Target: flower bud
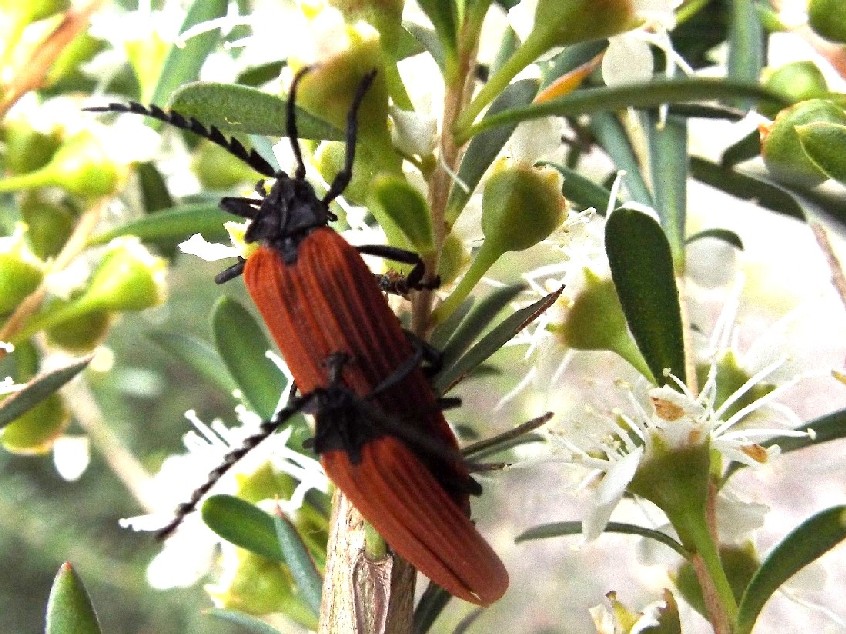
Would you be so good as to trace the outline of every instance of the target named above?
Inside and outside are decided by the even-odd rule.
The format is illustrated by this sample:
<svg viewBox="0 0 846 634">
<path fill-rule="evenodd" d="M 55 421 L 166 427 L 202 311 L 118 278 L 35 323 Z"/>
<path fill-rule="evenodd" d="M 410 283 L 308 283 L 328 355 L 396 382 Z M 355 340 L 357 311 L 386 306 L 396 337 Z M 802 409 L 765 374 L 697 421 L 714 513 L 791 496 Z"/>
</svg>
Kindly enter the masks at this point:
<svg viewBox="0 0 846 634">
<path fill-rule="evenodd" d="M 28 195 L 21 202 L 20 209 L 22 218 L 28 227 L 27 237 L 34 253 L 43 260 L 57 255 L 66 243 L 73 230 L 75 219 L 75 215 L 66 204 L 58 204 L 41 200 L 38 196 Z"/>
<path fill-rule="evenodd" d="M 450 233 L 445 238 L 439 261 L 438 273 L 441 279 L 442 285 L 451 284 L 466 266 L 470 258 L 469 254 L 462 241 L 455 233 Z"/>
<path fill-rule="evenodd" d="M 8 451 L 19 454 L 38 454 L 45 453 L 51 449 L 53 442 L 63 434 L 70 422 L 70 415 L 66 409 L 60 395 L 54 392 L 0 431 L 0 443 Z"/>
<path fill-rule="evenodd" d="M 6 123 L 4 138 L 6 149 L 4 158 L 6 167 L 11 174 L 21 174 L 34 171 L 46 165 L 50 160 L 61 144 L 61 138 L 58 133 L 46 134 L 33 129 L 25 122 L 20 121 Z"/>
<path fill-rule="evenodd" d="M 206 141 L 200 144 L 192 158 L 192 167 L 204 189 L 228 189 L 245 182 L 254 182 L 256 173 L 242 161 L 221 147 L 213 143 Z"/>
<path fill-rule="evenodd" d="M 48 342 L 53 345 L 71 352 L 81 353 L 91 351 L 99 345 L 108 333 L 113 316 L 110 312 L 101 310 L 94 310 L 66 320 L 54 327 L 47 329 Z"/>
<path fill-rule="evenodd" d="M 718 408 L 731 396 L 740 390 L 753 376 L 740 365 L 734 352 L 729 348 L 716 362 L 716 390 L 714 396 L 714 407 Z M 762 398 L 775 389 L 775 384 L 758 381 L 753 385 L 722 414 L 726 420 L 745 407 Z M 707 381 L 710 364 L 702 364 L 697 366 L 697 378 L 700 385 L 704 385 Z"/>
<path fill-rule="evenodd" d="M 380 40 L 387 51 L 394 52 L 398 44 L 402 28 L 402 15 L 404 0 L 329 0 L 329 4 L 342 12 L 347 23 L 352 23 L 358 20 L 363 20 L 376 28 L 380 35 Z"/>
<path fill-rule="evenodd" d="M 86 306 L 87 310 L 138 311 L 161 304 L 165 300 L 166 287 L 165 278 L 167 270 L 165 260 L 152 254 L 134 237 L 117 238 L 111 242 L 106 253 L 94 272 L 83 295 L 78 301 Z"/>
<path fill-rule="evenodd" d="M 11 236 L 0 238 L 0 315 L 12 312 L 22 300 L 35 290 L 41 282 L 43 275 L 43 264 L 30 250 L 25 240 L 26 228 L 25 224 L 19 223 Z"/>
<path fill-rule="evenodd" d="M 764 84 L 766 88 L 776 93 L 783 95 L 786 100 L 792 103 L 824 97 L 829 93 L 826 81 L 818 66 L 811 61 L 799 61 L 790 63 L 769 71 Z M 760 109 L 763 114 L 772 117 L 778 114 L 778 110 L 768 109 L 764 106 Z"/>
<path fill-rule="evenodd" d="M 73 194 L 85 197 L 98 197 L 113 193 L 118 187 L 124 175 L 124 170 L 108 156 L 102 143 L 92 134 L 83 132 L 66 141 L 57 151 L 48 164 L 35 171 L 16 176 L 0 181 L 0 192 L 23 190 L 49 186 L 60 186 Z"/>
<path fill-rule="evenodd" d="M 767 167 L 773 177 L 784 183 L 806 187 L 814 187 L 826 180 L 828 176 L 805 152 L 796 129 L 797 126 L 819 122 L 826 122 L 844 125 L 846 121 L 846 113 L 837 105 L 830 101 L 821 99 L 813 99 L 795 105 L 780 112 L 769 129 L 762 129 L 762 156 Z"/>
<path fill-rule="evenodd" d="M 573 300 L 562 323 L 550 326 L 552 332 L 559 335 L 566 346 L 581 350 L 605 350 L 614 352 L 627 361 L 643 375 L 653 380 L 652 374 L 640 351 L 631 336 L 613 281 L 609 278 L 602 278 L 588 269 L 584 269 L 585 283 L 583 289 Z"/>
<path fill-rule="evenodd" d="M 424 257 L 431 255 L 434 250 L 432 225 L 429 207 L 423 195 L 403 177 L 383 174 L 372 180 L 368 200 L 368 206 L 385 232 L 390 244 L 413 251 Z"/>
<path fill-rule="evenodd" d="M 834 42 L 846 43 L 846 13 L 841 0 L 810 0 L 808 4 L 808 19 L 810 27 L 820 36 Z"/>
<path fill-rule="evenodd" d="M 345 158 L 346 148 L 344 143 L 337 141 L 322 141 L 317 147 L 314 154 L 314 162 L 319 172 L 326 182 L 331 183 L 337 173 L 343 169 Z M 354 205 L 364 205 L 369 192 L 368 184 L 373 176 L 373 170 L 358 169 L 358 164 L 353 171 L 352 178 L 343 194 L 345 200 Z M 355 158 L 359 159 L 359 153 Z"/>
<path fill-rule="evenodd" d="M 306 603 L 293 589 L 293 580 L 291 574 L 286 566 L 259 556 L 243 549 L 227 547 L 223 551 L 222 567 L 223 571 L 219 583 L 212 585 L 207 585 L 205 589 L 219 608 L 242 611 L 248 614 L 259 615 L 282 612 L 295 621 L 307 627 L 316 627 L 315 617 Z"/>
<path fill-rule="evenodd" d="M 829 177 L 841 183 L 846 185 L 846 154 L 843 150 L 846 145 L 846 125 L 836 123 L 820 122 L 815 122 L 807 124 L 796 126 L 795 130 L 799 137 L 802 148 L 811 160 Z"/>
<path fill-rule="evenodd" d="M 469 269 L 455 290 L 436 310 L 433 316 L 434 323 L 438 323 L 447 317 L 466 297 L 488 269 L 505 253 L 511 251 L 521 251 L 537 244 L 546 238 L 559 226 L 566 216 L 567 204 L 561 193 L 562 179 L 560 172 L 551 168 L 537 168 L 524 164 L 508 165 L 501 161 L 498 169 L 489 177 L 484 187 L 482 205 L 482 229 L 485 238 Z"/>
</svg>

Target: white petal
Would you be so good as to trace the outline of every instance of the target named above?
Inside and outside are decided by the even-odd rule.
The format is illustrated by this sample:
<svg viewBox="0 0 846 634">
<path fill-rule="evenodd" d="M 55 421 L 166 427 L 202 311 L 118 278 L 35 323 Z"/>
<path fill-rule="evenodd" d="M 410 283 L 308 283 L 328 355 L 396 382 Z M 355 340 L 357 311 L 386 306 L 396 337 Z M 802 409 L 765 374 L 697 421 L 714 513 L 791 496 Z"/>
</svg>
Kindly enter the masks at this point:
<svg viewBox="0 0 846 634">
<path fill-rule="evenodd" d="M 216 243 L 211 243 L 205 240 L 201 234 L 194 234 L 187 240 L 178 245 L 180 250 L 184 253 L 197 256 L 206 261 L 214 261 L 233 258 L 239 256 L 239 250 L 233 246 Z"/>
<path fill-rule="evenodd" d="M 85 436 L 63 436 L 55 441 L 53 445 L 53 460 L 57 471 L 62 478 L 67 481 L 76 481 L 81 477 L 90 462 L 90 446 L 89 439 Z"/>
<path fill-rule="evenodd" d="M 625 492 L 626 488 L 633 478 L 643 455 L 643 448 L 638 448 L 615 463 L 613 467 L 607 471 L 596 493 L 592 506 L 583 522 L 583 536 L 586 541 L 590 541 L 599 536 L 607 524 L 612 512 L 619 502 Z"/>
<path fill-rule="evenodd" d="M 624 34 L 610 38 L 608 47 L 602 59 L 602 75 L 605 82 L 608 86 L 614 86 L 643 81 L 648 81 L 653 76 L 654 64 L 652 53 L 648 44 L 636 37 Z"/>
</svg>

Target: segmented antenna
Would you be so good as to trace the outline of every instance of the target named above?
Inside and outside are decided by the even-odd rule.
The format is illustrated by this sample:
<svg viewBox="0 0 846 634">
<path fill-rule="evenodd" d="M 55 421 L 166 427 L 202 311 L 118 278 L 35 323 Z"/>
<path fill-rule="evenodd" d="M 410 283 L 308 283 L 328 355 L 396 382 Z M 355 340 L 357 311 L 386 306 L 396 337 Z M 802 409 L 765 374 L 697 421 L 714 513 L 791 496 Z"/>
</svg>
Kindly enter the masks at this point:
<svg viewBox="0 0 846 634">
<path fill-rule="evenodd" d="M 260 173 L 269 177 L 273 177 L 277 174 L 272 166 L 257 152 L 253 149 L 247 150 L 241 142 L 234 138 L 225 136 L 216 126 L 206 126 L 193 117 L 186 117 L 177 112 L 171 111 L 166 111 L 155 105 L 145 106 L 136 102 L 125 103 L 111 103 L 105 106 L 88 107 L 83 110 L 95 112 L 107 112 L 130 113 L 151 117 L 177 128 L 191 132 L 216 144 Z"/>
</svg>

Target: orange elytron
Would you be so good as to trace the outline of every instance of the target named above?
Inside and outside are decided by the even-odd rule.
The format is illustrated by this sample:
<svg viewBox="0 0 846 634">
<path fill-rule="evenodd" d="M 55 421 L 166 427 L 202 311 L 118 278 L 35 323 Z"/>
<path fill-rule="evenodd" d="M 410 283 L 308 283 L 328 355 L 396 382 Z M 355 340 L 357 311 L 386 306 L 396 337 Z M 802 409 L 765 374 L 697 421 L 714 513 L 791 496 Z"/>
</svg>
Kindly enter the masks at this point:
<svg viewBox="0 0 846 634">
<path fill-rule="evenodd" d="M 294 378 L 299 394 L 252 438 L 228 456 L 225 462 L 177 513 L 177 517 L 161 534 L 169 534 L 227 469 L 298 410 L 305 409 L 316 414 L 315 448 L 328 475 L 398 554 L 454 596 L 484 606 L 500 598 L 508 587 L 508 575 L 501 561 L 470 520 L 469 495 L 481 492 L 458 453 L 458 445 L 419 363 L 421 351 L 413 345 L 387 303 L 374 276 L 360 256 L 362 251 L 415 265 L 401 289 L 423 288 L 423 265 L 417 255 L 389 247 L 353 247 L 327 225 L 336 218 L 327 205 L 349 184 L 354 156 L 357 111 L 375 74 L 370 72 L 360 83 L 348 116 L 346 164 L 321 199 L 306 180 L 293 110 L 299 73 L 292 84 L 288 102 L 288 132 L 298 164 L 294 177 L 272 169 L 259 155 L 192 119 L 153 107 L 115 104 L 96 109 L 145 114 L 212 140 L 276 182 L 267 191 L 261 182 L 256 189 L 262 198 L 223 198 L 221 208 L 252 220 L 244 239 L 262 245 L 248 258 L 227 269 L 216 278 L 220 284 L 243 273 L 245 284 Z"/>
</svg>

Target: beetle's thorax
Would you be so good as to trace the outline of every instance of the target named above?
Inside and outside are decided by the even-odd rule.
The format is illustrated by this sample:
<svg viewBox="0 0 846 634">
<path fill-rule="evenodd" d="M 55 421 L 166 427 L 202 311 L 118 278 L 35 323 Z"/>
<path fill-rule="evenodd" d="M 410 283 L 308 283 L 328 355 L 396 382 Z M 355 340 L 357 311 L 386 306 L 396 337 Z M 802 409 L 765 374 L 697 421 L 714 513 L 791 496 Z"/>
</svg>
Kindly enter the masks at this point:
<svg viewBox="0 0 846 634">
<path fill-rule="evenodd" d="M 336 217 L 329 210 L 328 205 L 318 197 L 313 187 L 305 179 L 293 178 L 281 171 L 276 174 L 276 180 L 268 192 L 264 195 L 257 212 L 245 235 L 246 242 L 259 242 L 275 249 L 280 252 L 287 263 L 291 263 L 296 260 L 299 243 L 314 229 L 325 226 Z"/>
</svg>

